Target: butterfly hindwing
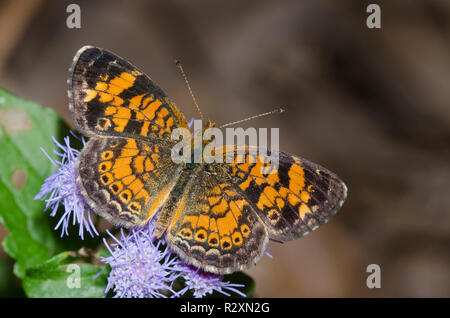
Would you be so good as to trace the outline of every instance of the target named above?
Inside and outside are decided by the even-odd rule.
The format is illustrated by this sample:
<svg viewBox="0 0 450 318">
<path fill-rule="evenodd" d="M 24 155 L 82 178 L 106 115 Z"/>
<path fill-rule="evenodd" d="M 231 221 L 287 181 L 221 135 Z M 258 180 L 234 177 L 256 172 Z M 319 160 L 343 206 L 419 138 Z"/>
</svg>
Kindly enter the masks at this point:
<svg viewBox="0 0 450 318">
<path fill-rule="evenodd" d="M 144 139 L 170 139 L 170 135 L 173 129 L 179 127 L 187 127 L 186 121 L 182 114 L 167 97 L 165 93 L 147 76 L 130 64 L 107 50 L 89 46 L 85 46 L 78 51 L 71 67 L 68 82 L 69 105 L 73 120 L 78 130 L 90 136 L 117 136 Z"/>
<path fill-rule="evenodd" d="M 177 205 L 173 212 L 173 216 L 166 235 L 166 239 L 171 247 L 185 261 L 207 271 L 219 274 L 224 274 L 250 267 L 264 254 L 268 240 L 267 231 L 246 199 L 234 189 L 232 185 L 224 181 L 219 174 L 202 171 L 197 174 L 193 180 L 187 186 Z"/>
</svg>

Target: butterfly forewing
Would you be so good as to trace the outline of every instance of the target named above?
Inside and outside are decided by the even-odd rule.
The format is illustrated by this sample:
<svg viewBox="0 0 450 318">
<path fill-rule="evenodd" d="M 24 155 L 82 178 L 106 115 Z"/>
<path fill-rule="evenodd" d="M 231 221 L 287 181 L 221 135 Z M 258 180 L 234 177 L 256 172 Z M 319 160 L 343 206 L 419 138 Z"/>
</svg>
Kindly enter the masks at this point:
<svg viewBox="0 0 450 318">
<path fill-rule="evenodd" d="M 166 95 L 151 79 L 129 63 L 112 53 L 100 48 L 86 46 L 78 51 L 71 66 L 68 84 L 69 103 L 73 120 L 79 131 L 91 136 L 117 136 L 144 139 L 170 139 L 171 132 L 178 127 L 187 127 L 186 120 L 178 109 L 169 100 Z"/>
</svg>

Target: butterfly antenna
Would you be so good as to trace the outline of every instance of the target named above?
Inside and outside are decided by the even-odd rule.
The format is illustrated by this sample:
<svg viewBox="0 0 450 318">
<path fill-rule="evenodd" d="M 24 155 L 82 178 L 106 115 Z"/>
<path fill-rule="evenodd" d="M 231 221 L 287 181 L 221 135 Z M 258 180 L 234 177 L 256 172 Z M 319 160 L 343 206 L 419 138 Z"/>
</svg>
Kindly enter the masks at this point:
<svg viewBox="0 0 450 318">
<path fill-rule="evenodd" d="M 269 112 L 264 113 L 257 115 L 249 117 L 248 118 L 237 121 L 222 125 L 222 126 L 218 127 L 221 128 L 233 125 L 247 121 L 257 118 L 269 115 L 282 113 L 286 110 L 280 107 L 281 108 L 277 108 Z"/>
<path fill-rule="evenodd" d="M 175 60 L 174 60 L 176 65 L 180 71 L 183 78 L 185 82 L 191 96 L 198 111 L 200 115 L 202 120 L 204 118 L 196 99 L 192 89 L 190 85 L 187 77 L 185 73 L 181 62 L 179 59 L 175 58 Z"/>
</svg>

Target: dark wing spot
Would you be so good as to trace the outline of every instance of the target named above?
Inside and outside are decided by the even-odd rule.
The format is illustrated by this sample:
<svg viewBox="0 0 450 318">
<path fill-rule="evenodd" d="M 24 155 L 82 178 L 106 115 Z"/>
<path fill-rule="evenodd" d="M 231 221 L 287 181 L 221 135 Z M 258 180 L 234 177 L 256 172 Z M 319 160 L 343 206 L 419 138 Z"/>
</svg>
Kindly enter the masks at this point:
<svg viewBox="0 0 450 318">
<path fill-rule="evenodd" d="M 215 238 L 213 238 L 209 240 L 209 243 L 212 244 L 217 244 L 217 239 Z"/>
</svg>

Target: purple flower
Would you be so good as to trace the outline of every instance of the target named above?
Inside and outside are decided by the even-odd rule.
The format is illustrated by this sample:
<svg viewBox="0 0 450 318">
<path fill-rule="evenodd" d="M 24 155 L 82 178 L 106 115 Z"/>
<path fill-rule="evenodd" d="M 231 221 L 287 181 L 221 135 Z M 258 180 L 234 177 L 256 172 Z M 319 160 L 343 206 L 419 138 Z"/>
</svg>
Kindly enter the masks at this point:
<svg viewBox="0 0 450 318">
<path fill-rule="evenodd" d="M 115 238 L 111 233 L 107 233 L 116 241 L 109 246 L 105 239 L 105 244 L 112 255 L 106 258 L 102 258 L 102 261 L 110 265 L 111 269 L 106 290 L 105 295 L 112 289 L 115 293 L 115 297 L 133 298 L 164 297 L 173 296 L 178 294 L 172 288 L 174 282 L 180 275 L 180 270 L 183 264 L 169 251 L 168 247 L 163 245 L 161 240 L 156 241 L 152 234 L 153 230 L 153 224 L 151 224 L 139 229 L 131 229 L 128 235 L 124 235 L 123 229 L 121 228 L 120 241 Z"/>
<path fill-rule="evenodd" d="M 172 252 L 162 240 L 156 240 L 153 236 L 154 223 L 150 222 L 147 226 L 139 229 L 131 229 L 127 236 L 121 228 L 120 241 L 108 232 L 115 241 L 112 245 L 105 244 L 112 255 L 101 260 L 111 266 L 111 270 L 105 295 L 112 289 L 115 293 L 115 297 L 175 297 L 185 294 L 188 290 L 192 290 L 195 297 L 203 297 L 215 291 L 230 296 L 225 290 L 232 291 L 245 297 L 243 293 L 235 288 L 244 286 L 223 281 L 223 276 L 208 273 L 188 265 L 179 259 L 176 254 Z M 186 286 L 178 291 L 174 287 L 174 281 L 180 277 L 184 278 Z"/>
<path fill-rule="evenodd" d="M 245 287 L 241 284 L 235 284 L 228 282 L 223 282 L 223 276 L 210 273 L 204 271 L 198 268 L 187 265 L 185 267 L 183 276 L 185 280 L 186 287 L 179 292 L 179 294 L 183 294 L 190 290 L 193 292 L 194 297 L 201 298 L 216 291 L 227 296 L 231 295 L 224 290 L 232 291 L 244 297 L 247 296 L 235 287 Z"/>
<path fill-rule="evenodd" d="M 59 205 L 63 203 L 65 211 L 54 229 L 61 227 L 61 237 L 68 234 L 68 228 L 71 216 L 73 220 L 71 224 L 79 226 L 79 235 L 83 240 L 85 230 L 93 237 L 98 234 L 93 224 L 91 217 L 91 211 L 80 192 L 76 182 L 77 175 L 76 166 L 76 161 L 80 152 L 70 146 L 70 140 L 68 136 L 64 138 L 65 145 L 58 143 L 54 137 L 52 137 L 54 144 L 63 151 L 61 153 L 54 149 L 54 153 L 60 158 L 60 161 L 53 160 L 42 147 L 41 149 L 54 166 L 57 167 L 57 171 L 47 178 L 41 188 L 40 192 L 35 196 L 34 200 L 44 200 L 46 204 L 45 210 L 52 209 L 50 216 L 56 216 Z M 85 140 L 81 138 L 84 146 Z"/>
</svg>

